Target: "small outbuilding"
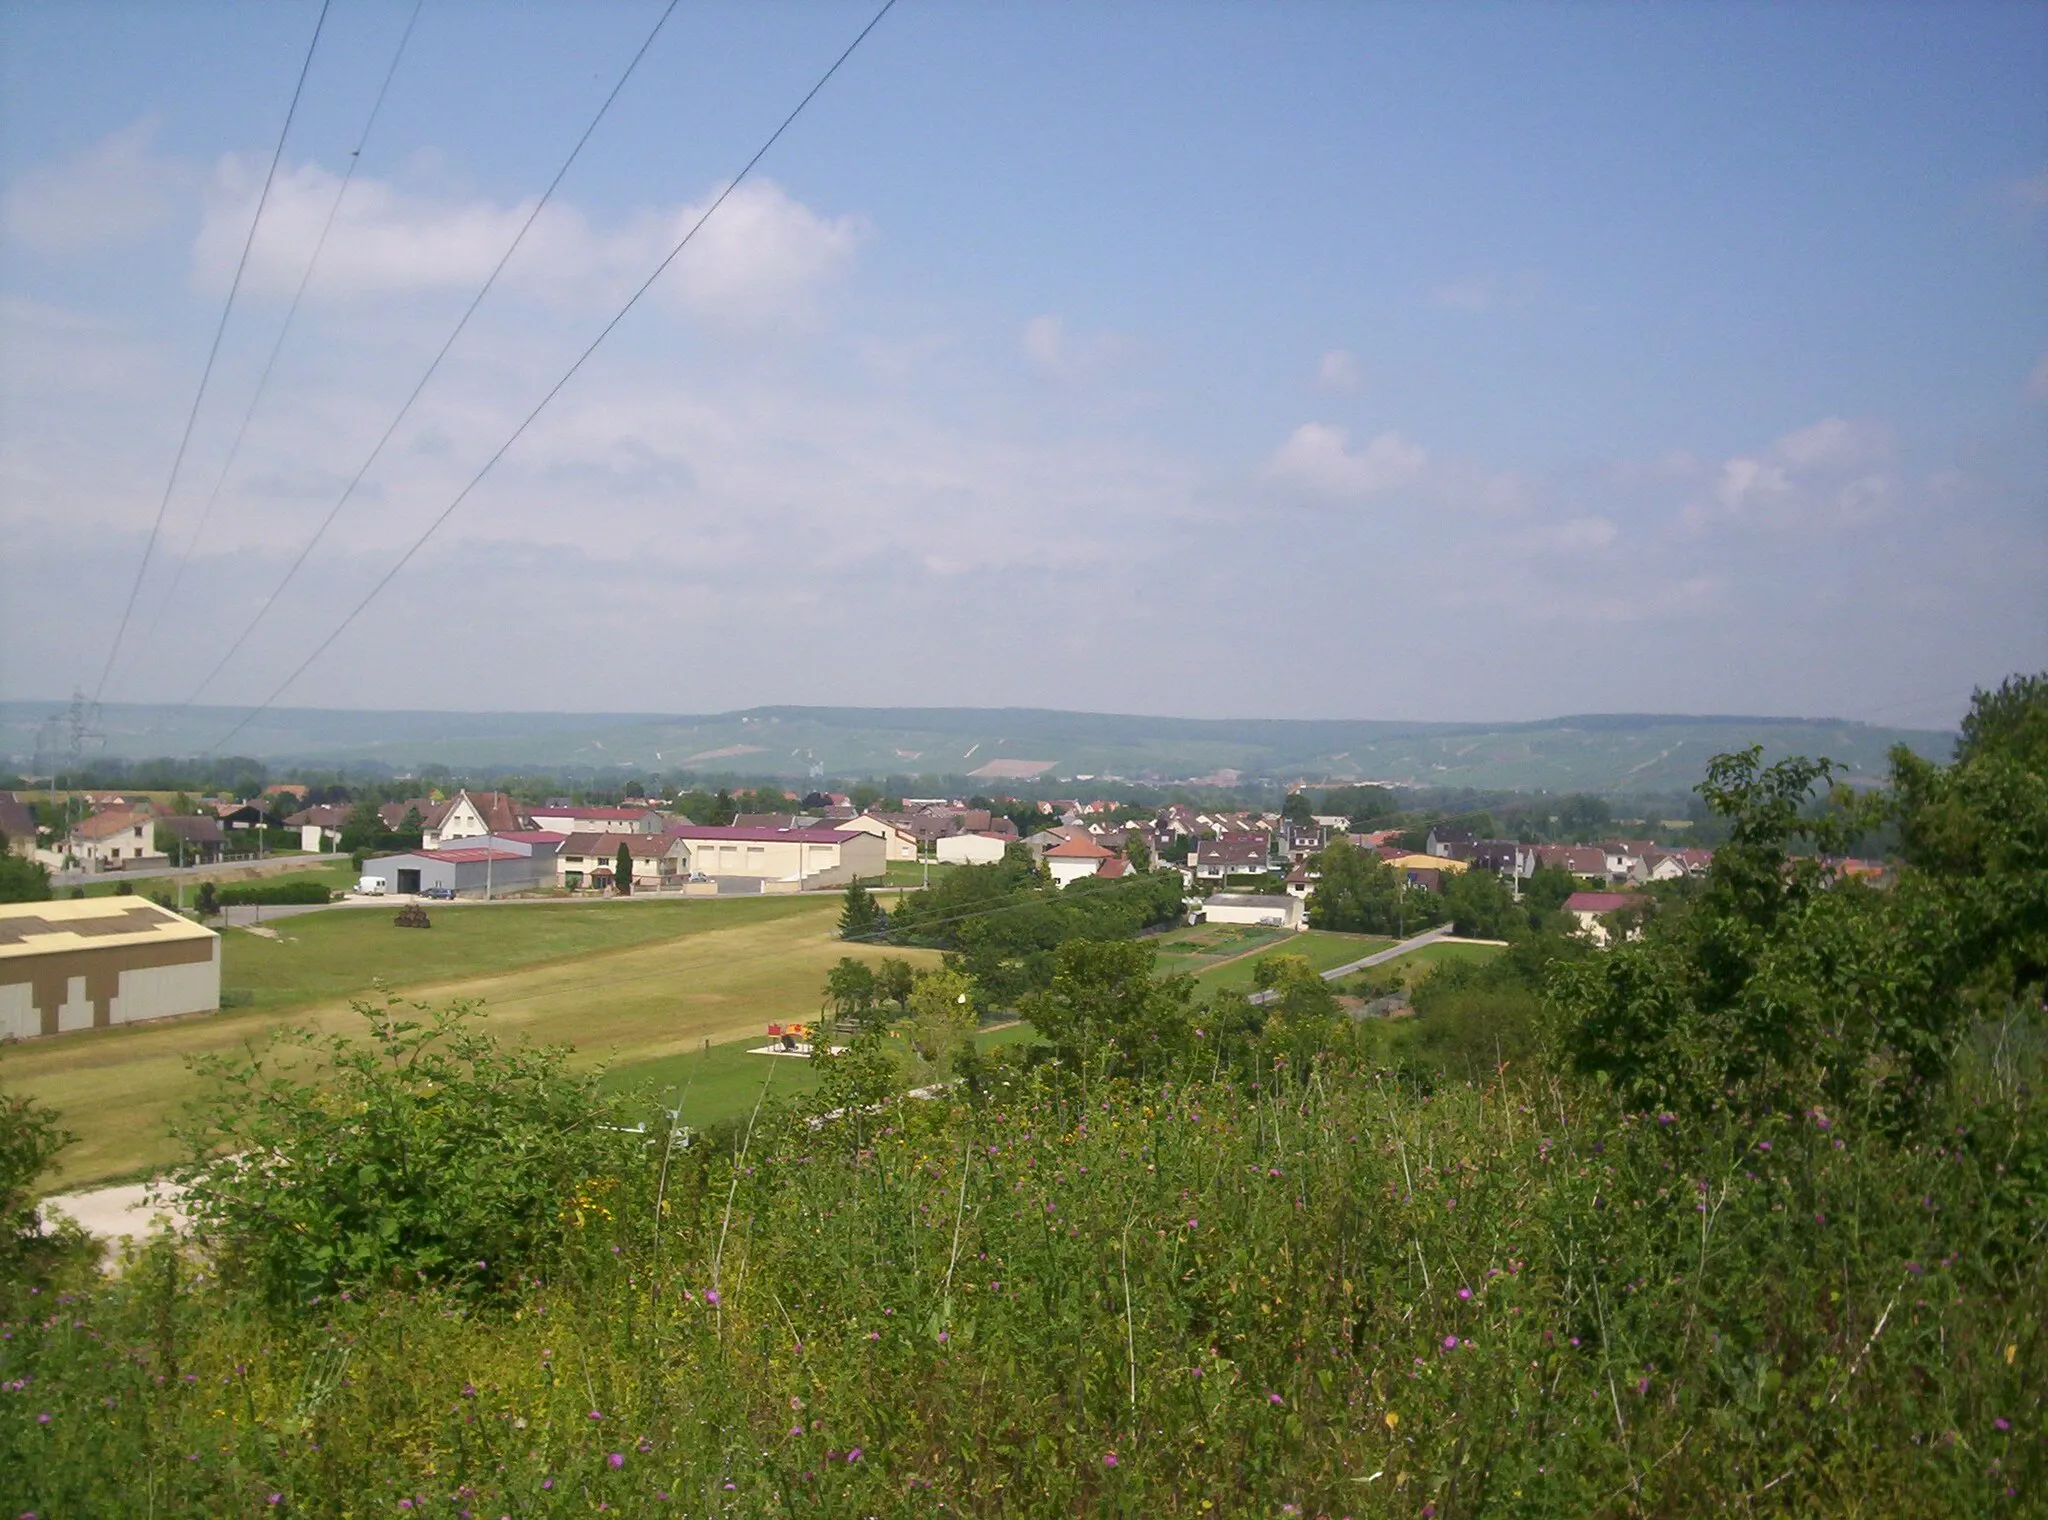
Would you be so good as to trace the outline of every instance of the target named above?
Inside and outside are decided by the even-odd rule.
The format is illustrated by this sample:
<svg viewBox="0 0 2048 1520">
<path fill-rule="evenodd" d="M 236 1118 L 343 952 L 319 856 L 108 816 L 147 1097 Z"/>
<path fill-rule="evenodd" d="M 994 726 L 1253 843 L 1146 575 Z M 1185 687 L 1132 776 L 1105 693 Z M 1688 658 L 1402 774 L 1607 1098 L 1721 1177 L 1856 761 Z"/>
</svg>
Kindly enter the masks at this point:
<svg viewBox="0 0 2048 1520">
<path fill-rule="evenodd" d="M 220 988 L 220 936 L 147 899 L 122 897 L 0 905 L 0 1038 L 27 1038 L 218 1009 Z"/>
<path fill-rule="evenodd" d="M 1302 899 L 1289 895 L 1217 893 L 1204 900 L 1201 911 L 1203 920 L 1210 923 L 1241 924 L 1298 930 L 1304 927 L 1305 904 Z"/>
<path fill-rule="evenodd" d="M 937 840 L 936 857 L 941 862 L 978 865 L 998 863 L 1004 858 L 1010 841 L 994 834 L 975 832 L 947 836 Z"/>
</svg>

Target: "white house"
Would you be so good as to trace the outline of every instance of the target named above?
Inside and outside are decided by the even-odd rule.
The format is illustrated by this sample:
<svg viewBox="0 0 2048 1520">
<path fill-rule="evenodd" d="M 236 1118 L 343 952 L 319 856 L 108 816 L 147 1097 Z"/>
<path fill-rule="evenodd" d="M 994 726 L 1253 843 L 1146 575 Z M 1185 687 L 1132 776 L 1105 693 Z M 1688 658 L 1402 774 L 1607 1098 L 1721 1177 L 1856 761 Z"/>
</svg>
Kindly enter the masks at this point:
<svg viewBox="0 0 2048 1520">
<path fill-rule="evenodd" d="M 1573 893 L 1565 902 L 1564 908 L 1576 920 L 1578 932 L 1599 946 L 1606 946 L 1611 938 L 1608 928 L 1602 920 L 1604 916 L 1645 901 L 1640 895 L 1628 893 L 1585 891 Z"/>
<path fill-rule="evenodd" d="M 154 851 L 154 819 L 150 813 L 111 809 L 86 818 L 71 830 L 64 847 L 65 853 L 77 862 L 79 868 L 92 871 L 108 871 L 163 864 L 167 858 Z"/>
<path fill-rule="evenodd" d="M 1045 851 L 1043 858 L 1056 886 L 1063 887 L 1075 880 L 1095 875 L 1103 863 L 1112 857 L 1112 852 L 1086 837 L 1071 837 Z"/>
<path fill-rule="evenodd" d="M 506 793 L 498 792 L 471 793 L 465 789 L 436 816 L 426 820 L 422 841 L 423 848 L 432 851 L 452 840 L 527 830 L 534 826 L 531 820 Z"/>
<path fill-rule="evenodd" d="M 622 847 L 628 855 L 634 890 L 674 890 L 691 871 L 690 850 L 682 840 L 666 834 L 617 833 L 596 831 L 572 833 L 561 841 L 553 857 L 558 884 L 571 889 L 592 887 L 608 889 L 615 885 L 617 857 Z"/>
<path fill-rule="evenodd" d="M 1302 899 L 1291 895 L 1217 893 L 1204 900 L 1200 914 L 1205 922 L 1262 926 L 1299 930 L 1305 926 L 1305 905 Z"/>
<path fill-rule="evenodd" d="M 963 833 L 940 838 L 936 845 L 936 856 L 939 861 L 960 864 L 984 865 L 1001 862 L 1011 841 L 1005 837 L 986 833 Z"/>
</svg>

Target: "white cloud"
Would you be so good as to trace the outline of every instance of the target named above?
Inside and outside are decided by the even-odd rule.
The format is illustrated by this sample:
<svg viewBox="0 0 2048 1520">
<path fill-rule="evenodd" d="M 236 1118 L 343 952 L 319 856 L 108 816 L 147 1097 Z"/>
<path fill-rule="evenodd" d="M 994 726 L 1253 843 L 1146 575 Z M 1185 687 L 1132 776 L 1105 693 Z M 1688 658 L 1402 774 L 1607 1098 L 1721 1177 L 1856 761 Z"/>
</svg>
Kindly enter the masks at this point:
<svg viewBox="0 0 2048 1520">
<path fill-rule="evenodd" d="M 1043 378 L 1070 383 L 1101 379 L 1123 359 L 1129 347 L 1125 339 L 1114 333 L 1077 334 L 1069 331 L 1061 317 L 1043 313 L 1025 322 L 1020 338 L 1020 347 L 1031 368 Z"/>
<path fill-rule="evenodd" d="M 1883 509 L 1895 493 L 1897 483 L 1890 470 L 1896 446 L 1889 432 L 1873 424 L 1831 417 L 1783 435 L 1761 454 L 1731 457 L 1723 462 L 1708 492 L 1687 503 L 1680 517 L 1687 526 L 1700 529 L 1718 521 L 1787 526 L 1813 522 L 1834 525 L 1864 521 Z"/>
<path fill-rule="evenodd" d="M 754 326 L 801 309 L 810 294 L 846 270 L 870 230 L 863 217 L 822 215 L 794 199 L 772 181 L 758 179 L 734 191 L 666 271 L 658 293 L 695 316 Z M 391 183 L 359 176 L 347 187 L 310 290 L 315 299 L 334 302 L 480 286 L 533 211 L 532 198 L 511 204 L 410 192 Z M 642 209 L 611 227 L 596 226 L 577 206 L 557 198 L 537 216 L 502 278 L 511 289 L 557 302 L 609 304 L 635 288 L 715 200 L 715 191 L 699 201 L 665 210 Z M 280 174 L 271 191 L 244 280 L 252 291 L 280 296 L 296 288 L 342 186 L 339 177 L 310 163 Z M 224 289 L 240 253 L 261 187 L 261 166 L 245 158 L 227 157 L 217 167 L 194 249 L 196 276 L 206 289 Z"/>
<path fill-rule="evenodd" d="M 1309 422 L 1298 427 L 1266 463 L 1265 474 L 1269 478 L 1327 496 L 1346 499 L 1364 499 L 1395 491 L 1416 481 L 1428 463 L 1427 452 L 1395 431 L 1383 432 L 1358 451 L 1351 450 L 1347 428 Z"/>
<path fill-rule="evenodd" d="M 1324 390 L 1353 395 L 1363 389 L 1365 378 L 1362 367 L 1354 355 L 1343 349 L 1333 349 L 1323 354 L 1318 364 L 1317 383 Z"/>
<path fill-rule="evenodd" d="M 0 224 L 6 239 L 42 255 L 66 254 L 144 237 L 169 223 L 192 176 L 182 164 L 151 151 L 158 127 L 154 118 L 146 118 L 108 136 L 67 160 L 28 171 L 0 197 Z"/>
</svg>

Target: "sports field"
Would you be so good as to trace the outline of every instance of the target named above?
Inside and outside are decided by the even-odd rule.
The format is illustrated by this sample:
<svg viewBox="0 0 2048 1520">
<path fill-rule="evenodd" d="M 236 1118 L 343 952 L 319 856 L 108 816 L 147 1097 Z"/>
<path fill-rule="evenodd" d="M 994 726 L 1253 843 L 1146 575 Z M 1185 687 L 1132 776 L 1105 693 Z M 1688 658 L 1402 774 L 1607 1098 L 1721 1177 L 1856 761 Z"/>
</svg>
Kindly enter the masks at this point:
<svg viewBox="0 0 2048 1520">
<path fill-rule="evenodd" d="M 843 954 L 875 959 L 883 952 L 836 940 L 837 896 L 680 901 L 436 906 L 429 930 L 396 928 L 390 907 L 330 909 L 277 921 L 277 940 L 232 929 L 223 934 L 223 987 L 253 992 L 252 1005 L 185 1019 L 22 1042 L 0 1057 L 0 1086 L 34 1095 L 58 1110 L 81 1141 L 61 1156 L 61 1172 L 46 1185 L 68 1189 L 162 1165 L 177 1156 L 166 1122 L 198 1088 L 185 1063 L 192 1054 L 235 1050 L 285 1023 L 333 1031 L 359 1028 L 348 1000 L 375 995 L 380 984 L 411 999 L 440 1003 L 463 997 L 480 1000 L 498 1036 L 574 1045 L 578 1061 L 642 1062 L 761 1035 L 767 1023 L 815 1015 L 825 972 Z M 933 951 L 893 951 L 919 964 L 937 960 Z"/>
</svg>

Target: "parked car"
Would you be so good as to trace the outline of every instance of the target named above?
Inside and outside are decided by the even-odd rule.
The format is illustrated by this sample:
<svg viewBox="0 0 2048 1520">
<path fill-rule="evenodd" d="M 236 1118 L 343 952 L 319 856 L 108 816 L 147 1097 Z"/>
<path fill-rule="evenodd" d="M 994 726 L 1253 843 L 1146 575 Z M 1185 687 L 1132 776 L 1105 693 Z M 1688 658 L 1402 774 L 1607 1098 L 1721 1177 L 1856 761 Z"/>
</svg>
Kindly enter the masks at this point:
<svg viewBox="0 0 2048 1520">
<path fill-rule="evenodd" d="M 457 895 L 453 888 L 445 886 L 426 887 L 420 895 L 427 898 L 441 900 L 453 900 Z"/>
</svg>

